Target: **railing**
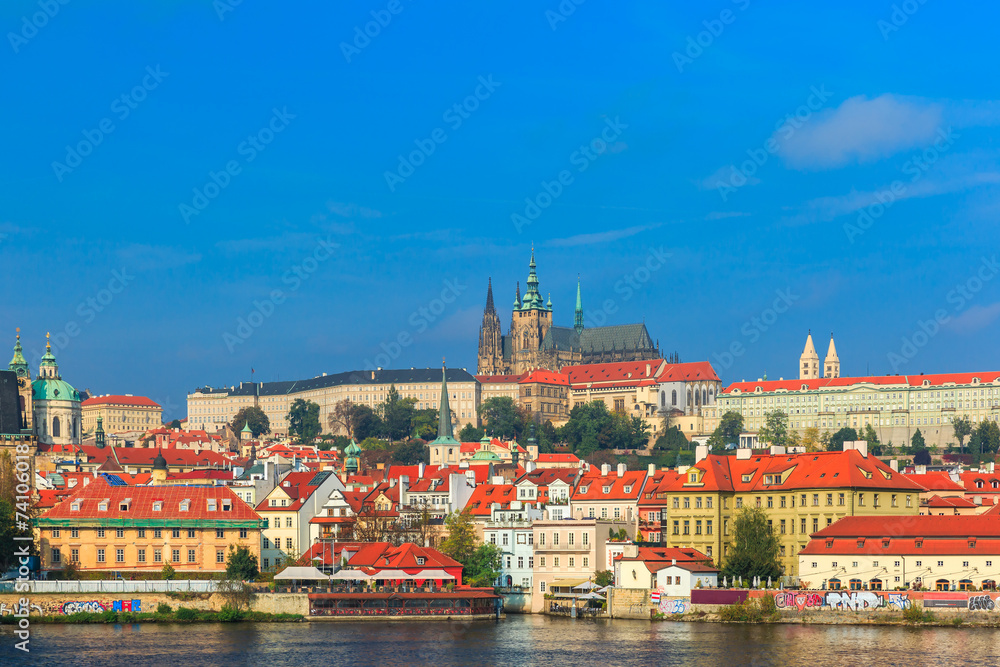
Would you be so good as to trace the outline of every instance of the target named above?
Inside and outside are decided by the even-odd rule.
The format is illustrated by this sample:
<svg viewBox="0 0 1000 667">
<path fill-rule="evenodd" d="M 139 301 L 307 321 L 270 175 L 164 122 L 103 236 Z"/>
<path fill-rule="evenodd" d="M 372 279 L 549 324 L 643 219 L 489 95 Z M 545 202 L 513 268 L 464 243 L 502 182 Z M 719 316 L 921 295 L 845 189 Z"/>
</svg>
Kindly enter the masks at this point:
<svg viewBox="0 0 1000 667">
<path fill-rule="evenodd" d="M 35 580 L 27 582 L 31 593 L 110 593 L 143 592 L 216 592 L 218 582 L 213 580 L 119 580 Z"/>
</svg>

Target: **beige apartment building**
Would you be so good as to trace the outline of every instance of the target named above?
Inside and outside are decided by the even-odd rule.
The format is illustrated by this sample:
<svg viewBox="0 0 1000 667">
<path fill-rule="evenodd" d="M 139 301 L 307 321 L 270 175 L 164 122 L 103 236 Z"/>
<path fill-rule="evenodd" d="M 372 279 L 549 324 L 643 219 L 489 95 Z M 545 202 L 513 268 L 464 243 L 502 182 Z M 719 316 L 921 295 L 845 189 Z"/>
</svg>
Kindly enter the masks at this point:
<svg viewBox="0 0 1000 667">
<path fill-rule="evenodd" d="M 229 423 L 241 408 L 259 406 L 268 417 L 273 435 L 285 435 L 288 431 L 287 413 L 296 399 L 311 401 L 320 405 L 320 422 L 324 432 L 332 432 L 328 421 L 337 403 L 344 400 L 374 408 L 386 399 L 390 388 L 394 386 L 402 398 L 414 398 L 418 409 L 438 409 L 441 392 L 441 369 L 420 369 L 353 371 L 330 375 L 326 374 L 307 380 L 253 383 L 242 382 L 237 386 L 219 388 L 203 387 L 188 395 L 188 429 L 216 429 L 223 424 Z M 446 369 L 451 410 L 456 420 L 455 431 L 468 424 L 478 426 L 479 384 L 474 377 L 463 369 Z"/>
<path fill-rule="evenodd" d="M 88 398 L 81 403 L 83 433 L 93 433 L 97 425 L 97 417 L 103 418 L 103 430 L 109 434 L 133 431 L 145 431 L 160 427 L 162 423 L 162 407 L 147 397 L 127 395 L 107 395 Z"/>
<path fill-rule="evenodd" d="M 532 613 L 540 612 L 544 608 L 546 594 L 568 589 L 585 581 L 591 580 L 598 571 L 613 570 L 613 554 L 622 552 L 608 547 L 609 532 L 624 529 L 630 540 L 634 535 L 635 522 L 586 519 L 538 520 L 532 524 L 532 538 L 534 546 Z"/>
</svg>

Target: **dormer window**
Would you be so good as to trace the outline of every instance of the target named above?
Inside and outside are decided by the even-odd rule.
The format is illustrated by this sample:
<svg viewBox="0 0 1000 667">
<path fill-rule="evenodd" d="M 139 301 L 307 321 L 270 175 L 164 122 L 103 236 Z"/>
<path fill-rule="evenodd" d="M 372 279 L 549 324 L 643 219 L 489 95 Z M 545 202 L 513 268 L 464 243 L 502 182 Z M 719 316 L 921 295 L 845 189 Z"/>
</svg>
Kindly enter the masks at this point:
<svg viewBox="0 0 1000 667">
<path fill-rule="evenodd" d="M 119 509 L 121 512 L 125 512 L 129 511 L 131 503 L 131 498 L 124 498 L 119 505 Z"/>
<path fill-rule="evenodd" d="M 217 501 L 214 499 L 209 499 L 207 502 L 207 511 L 213 512 L 217 510 Z"/>
<path fill-rule="evenodd" d="M 744 474 L 741 479 L 743 483 L 748 483 L 752 480 L 752 475 L 748 474 Z"/>
<path fill-rule="evenodd" d="M 162 511 L 162 505 L 163 505 L 162 501 L 154 501 L 153 504 L 153 510 L 154 512 L 158 512 Z"/>
<path fill-rule="evenodd" d="M 610 492 L 611 487 L 606 485 L 602 487 L 602 493 L 607 494 Z"/>
<path fill-rule="evenodd" d="M 71 504 L 71 511 L 77 512 L 80 511 L 81 507 L 81 503 L 79 500 L 75 501 Z"/>
<path fill-rule="evenodd" d="M 419 565 L 421 566 L 425 564 L 425 558 L 421 557 L 417 557 L 419 558 L 416 558 L 417 565 Z"/>
<path fill-rule="evenodd" d="M 222 503 L 222 511 L 226 512 L 231 511 L 232 507 L 232 504 L 230 500 L 223 500 Z"/>
<path fill-rule="evenodd" d="M 624 487 L 624 493 L 626 494 L 630 494 L 632 490 L 632 488 L 631 486 L 628 486 Z"/>
<path fill-rule="evenodd" d="M 108 511 L 109 503 L 109 499 L 105 499 L 101 501 L 100 502 L 98 507 L 99 511 L 104 512 Z"/>
<path fill-rule="evenodd" d="M 189 511 L 190 505 L 190 499 L 185 499 L 180 502 L 179 511 L 184 512 Z"/>
</svg>

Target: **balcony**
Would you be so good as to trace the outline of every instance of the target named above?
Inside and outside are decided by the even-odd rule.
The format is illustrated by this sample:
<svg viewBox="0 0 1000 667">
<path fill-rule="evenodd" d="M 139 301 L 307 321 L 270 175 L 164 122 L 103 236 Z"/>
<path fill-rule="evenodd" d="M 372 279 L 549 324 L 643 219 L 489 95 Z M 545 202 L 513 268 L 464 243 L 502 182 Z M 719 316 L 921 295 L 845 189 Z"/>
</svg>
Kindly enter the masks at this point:
<svg viewBox="0 0 1000 667">
<path fill-rule="evenodd" d="M 505 520 L 501 521 L 487 520 L 485 523 L 485 528 L 490 529 L 530 529 L 532 526 L 532 520 Z"/>
</svg>

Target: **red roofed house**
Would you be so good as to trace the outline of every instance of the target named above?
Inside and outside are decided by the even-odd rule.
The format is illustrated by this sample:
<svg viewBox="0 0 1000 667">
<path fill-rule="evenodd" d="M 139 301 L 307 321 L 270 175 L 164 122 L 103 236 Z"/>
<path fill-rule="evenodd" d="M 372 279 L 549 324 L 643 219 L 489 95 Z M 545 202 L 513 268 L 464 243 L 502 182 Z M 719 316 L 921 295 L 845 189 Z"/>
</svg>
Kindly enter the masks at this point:
<svg viewBox="0 0 1000 667">
<path fill-rule="evenodd" d="M 391 571 L 401 571 L 414 578 L 398 579 L 387 579 L 397 581 L 415 581 L 418 586 L 425 581 L 434 581 L 438 587 L 453 581 L 457 585 L 462 585 L 462 567 L 460 563 L 433 548 L 423 547 L 410 543 L 394 546 L 386 542 L 358 543 L 355 551 L 350 547 L 341 552 L 341 558 L 347 558 L 348 569 L 362 569 L 367 573 L 377 577 L 382 573 L 391 578 Z"/>
<path fill-rule="evenodd" d="M 799 577 L 815 588 L 885 590 L 900 587 L 915 588 L 924 587 L 931 590 L 954 590 L 995 589 L 1000 567 L 1000 515 L 989 514 L 977 516 L 859 516 L 847 517 L 812 534 L 809 544 L 799 553 Z"/>
<path fill-rule="evenodd" d="M 106 395 L 88 398 L 81 403 L 83 433 L 93 433 L 97 425 L 97 418 L 102 417 L 104 431 L 109 434 L 136 431 L 144 432 L 162 425 L 162 407 L 154 401 L 144 396 L 122 395 Z"/>
<path fill-rule="evenodd" d="M 619 464 L 613 471 L 610 465 L 604 464 L 600 469 L 592 468 L 581 477 L 571 496 L 570 503 L 571 517 L 580 519 L 585 518 L 619 521 L 635 523 L 638 513 L 638 502 L 646 480 L 647 470 L 629 471 L 624 464 Z"/>
<path fill-rule="evenodd" d="M 266 522 L 263 535 L 261 554 L 261 569 L 277 567 L 285 561 L 298 559 L 300 555 L 312 546 L 310 520 L 320 515 L 327 501 L 336 490 L 344 490 L 343 483 L 333 471 L 288 472 L 275 487 L 257 505 L 256 510 Z"/>
<path fill-rule="evenodd" d="M 540 453 L 535 461 L 537 468 L 579 468 L 581 463 L 579 458 L 575 454 L 569 453 Z"/>
<path fill-rule="evenodd" d="M 990 372 L 825 378 L 736 382 L 727 387 L 720 396 L 720 410 L 739 412 L 744 418 L 744 428 L 749 431 L 757 431 L 763 423 L 766 405 L 777 405 L 789 412 L 790 427 L 802 434 L 806 428 L 815 427 L 832 431 L 849 426 L 859 431 L 869 424 L 877 430 L 881 442 L 910 442 L 914 432 L 919 429 L 928 446 L 945 446 L 953 441 L 952 417 L 966 415 L 974 424 L 986 419 L 996 419 L 1000 410 L 1000 372 Z"/>
<path fill-rule="evenodd" d="M 920 515 L 947 516 L 974 515 L 983 513 L 993 507 L 993 505 L 979 505 L 963 497 L 943 497 L 935 495 L 925 501 L 921 501 Z"/>
<path fill-rule="evenodd" d="M 37 520 L 43 569 L 60 569 L 70 560 L 82 570 L 135 571 L 158 571 L 167 563 L 180 572 L 220 572 L 225 570 L 226 553 L 230 544 L 246 545 L 259 558 L 262 518 L 225 486 L 112 486 L 101 476 L 86 485 L 79 485 L 69 497 L 45 513 Z"/>
<path fill-rule="evenodd" d="M 557 468 L 540 468 L 525 473 L 516 480 L 517 494 L 517 499 L 547 509 L 549 513 L 549 518 L 555 520 L 565 518 L 570 518 L 570 498 L 578 477 L 583 472 L 579 469 Z"/>
<path fill-rule="evenodd" d="M 566 374 L 541 369 L 528 372 L 518 383 L 519 404 L 525 408 L 536 422 L 541 423 L 550 421 L 555 425 L 564 424 L 569 418 L 569 378 Z"/>
<path fill-rule="evenodd" d="M 605 363 L 566 367 L 561 370 L 569 376 L 571 391 L 571 408 L 577 405 L 597 400 L 604 401 L 609 409 L 643 419 L 651 428 L 651 442 L 662 434 L 662 418 L 667 415 L 672 419 L 687 415 L 694 428 L 681 430 L 690 435 L 691 431 L 700 433 L 710 426 L 714 429 L 714 421 L 704 422 L 705 408 L 716 405 L 716 397 L 721 390 L 721 382 L 709 362 L 671 364 L 662 359 L 647 361 Z"/>
<path fill-rule="evenodd" d="M 624 554 L 614 562 L 615 587 L 647 590 L 656 589 L 669 596 L 689 596 L 691 588 L 695 586 L 698 578 L 702 578 L 702 586 L 714 586 L 717 582 L 718 570 L 712 566 L 712 560 L 706 555 L 694 549 L 667 548 L 661 547 L 641 547 L 634 544 L 627 544 L 624 548 Z"/>
</svg>

